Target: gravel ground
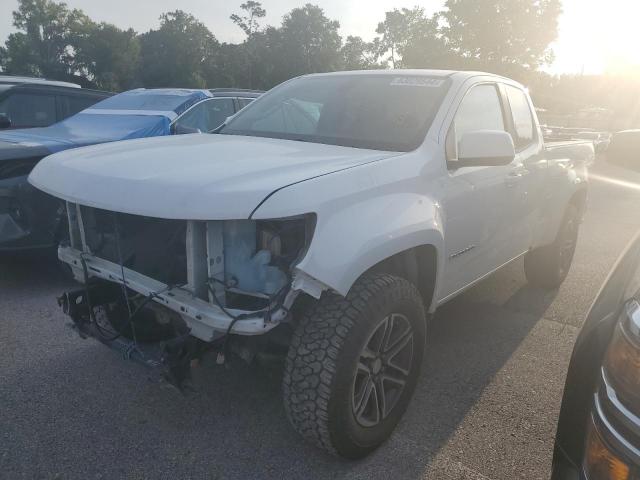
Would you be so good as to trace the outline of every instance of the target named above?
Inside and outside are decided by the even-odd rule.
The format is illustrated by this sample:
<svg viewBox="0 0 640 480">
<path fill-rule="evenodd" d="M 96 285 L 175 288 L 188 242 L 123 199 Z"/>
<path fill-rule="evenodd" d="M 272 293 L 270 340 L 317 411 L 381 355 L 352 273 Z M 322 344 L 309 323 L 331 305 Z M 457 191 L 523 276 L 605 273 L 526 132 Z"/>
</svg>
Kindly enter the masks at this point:
<svg viewBox="0 0 640 480">
<path fill-rule="evenodd" d="M 143 479 L 353 478 L 374 479 L 548 479 L 554 434 L 567 364 L 578 329 L 598 289 L 622 249 L 640 227 L 637 209 L 640 191 L 594 179 L 574 264 L 566 282 L 557 292 L 546 293 L 527 287 L 520 262 L 513 263 L 441 309 L 430 327 L 428 353 L 421 380 L 409 411 L 389 442 L 364 461 L 347 462 L 329 456 L 301 441 L 287 423 L 280 396 L 281 364 L 245 366 L 238 362 L 225 369 L 206 363 L 196 371 L 196 392 L 187 396 L 149 379 L 144 368 L 126 362 L 93 340 L 80 340 L 65 324 L 54 298 L 70 285 L 48 257 L 4 259 L 0 266 L 0 479 Z M 593 170 L 598 175 L 633 180 L 640 178 L 599 163 Z"/>
</svg>

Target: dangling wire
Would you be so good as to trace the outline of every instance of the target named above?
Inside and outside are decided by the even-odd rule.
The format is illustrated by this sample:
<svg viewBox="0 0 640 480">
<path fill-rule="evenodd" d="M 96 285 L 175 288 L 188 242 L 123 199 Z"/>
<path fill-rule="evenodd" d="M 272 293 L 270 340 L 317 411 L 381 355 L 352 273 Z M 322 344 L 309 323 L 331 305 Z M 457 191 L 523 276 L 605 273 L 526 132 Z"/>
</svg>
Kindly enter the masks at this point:
<svg viewBox="0 0 640 480">
<path fill-rule="evenodd" d="M 226 331 L 223 341 L 222 350 L 218 353 L 217 364 L 224 364 L 228 351 L 228 344 L 231 334 L 233 328 L 238 321 L 256 317 L 262 315 L 266 322 L 270 322 L 274 301 L 276 301 L 275 310 L 284 308 L 284 299 L 289 288 L 290 282 L 288 282 L 277 292 L 273 295 L 269 297 L 269 302 L 266 308 L 249 313 L 234 315 L 227 310 L 221 303 L 212 287 L 211 282 L 220 283 L 225 289 L 228 288 L 225 282 L 212 277 L 206 283 L 208 289 L 216 304 L 228 317 L 232 319 Z"/>
<path fill-rule="evenodd" d="M 92 322 L 96 328 L 97 332 L 104 340 L 109 341 L 113 341 L 121 336 L 120 332 L 112 333 L 114 332 L 107 332 L 114 336 L 107 337 L 104 332 L 104 330 L 97 320 L 93 307 L 91 300 L 90 294 L 89 283 L 89 276 L 86 261 L 84 257 L 84 253 L 81 253 L 80 259 L 83 271 L 84 283 L 86 300 L 89 311 L 89 317 Z"/>
<path fill-rule="evenodd" d="M 124 267 L 124 262 L 123 260 L 120 242 L 120 235 L 116 212 L 112 212 L 112 216 L 114 225 L 114 231 L 116 238 L 116 246 L 121 273 L 122 281 L 121 286 L 127 308 L 129 318 L 128 318 L 133 338 L 134 346 L 138 344 L 136 335 L 135 324 L 133 321 L 133 313 L 129 299 L 126 283 Z"/>
</svg>

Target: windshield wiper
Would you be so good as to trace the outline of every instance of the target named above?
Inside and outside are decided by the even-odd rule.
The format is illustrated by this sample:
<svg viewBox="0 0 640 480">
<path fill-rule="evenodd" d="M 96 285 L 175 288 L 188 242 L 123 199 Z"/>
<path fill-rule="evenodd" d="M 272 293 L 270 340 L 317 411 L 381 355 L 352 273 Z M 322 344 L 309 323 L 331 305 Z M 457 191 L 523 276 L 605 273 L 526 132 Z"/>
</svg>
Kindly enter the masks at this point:
<svg viewBox="0 0 640 480">
<path fill-rule="evenodd" d="M 226 127 L 226 123 L 224 123 L 219 126 L 207 132 L 207 133 L 212 134 L 216 134 L 220 133 L 220 132 L 225 125 Z"/>
</svg>

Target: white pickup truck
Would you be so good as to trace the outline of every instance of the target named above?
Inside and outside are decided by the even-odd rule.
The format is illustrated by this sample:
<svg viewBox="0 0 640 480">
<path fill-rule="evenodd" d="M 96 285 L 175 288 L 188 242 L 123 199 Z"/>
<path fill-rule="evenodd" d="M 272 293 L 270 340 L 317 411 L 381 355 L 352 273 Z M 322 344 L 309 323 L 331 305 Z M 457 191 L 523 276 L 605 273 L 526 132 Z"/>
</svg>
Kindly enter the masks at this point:
<svg viewBox="0 0 640 480">
<path fill-rule="evenodd" d="M 233 351 L 246 358 L 275 344 L 288 349 L 282 389 L 288 416 L 297 431 L 326 450 L 350 458 L 362 457 L 380 445 L 390 434 L 407 407 L 418 380 L 425 347 L 427 318 L 441 305 L 502 266 L 523 256 L 527 279 L 540 287 L 555 288 L 564 280 L 571 263 L 586 197 L 586 166 L 595 155 L 590 141 L 545 145 L 530 98 L 521 84 L 487 73 L 416 70 L 316 74 L 297 78 L 278 86 L 226 122 L 215 134 L 145 139 L 94 146 L 51 155 L 39 163 L 28 178 L 35 187 L 66 201 L 70 236 L 59 248 L 59 258 L 70 266 L 84 286 L 59 298 L 81 335 L 93 337 L 133 358 L 163 370 L 165 377 L 180 385 L 203 352 L 213 349 L 220 364 Z"/>
</svg>

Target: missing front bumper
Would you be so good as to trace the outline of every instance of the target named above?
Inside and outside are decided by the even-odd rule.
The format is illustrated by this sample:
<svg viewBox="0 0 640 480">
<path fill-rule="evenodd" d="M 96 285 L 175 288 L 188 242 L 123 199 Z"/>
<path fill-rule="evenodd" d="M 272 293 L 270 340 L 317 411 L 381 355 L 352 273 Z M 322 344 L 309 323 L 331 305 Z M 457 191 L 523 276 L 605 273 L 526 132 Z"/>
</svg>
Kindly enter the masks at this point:
<svg viewBox="0 0 640 480">
<path fill-rule="evenodd" d="M 173 385 L 182 391 L 191 379 L 191 368 L 194 362 L 200 360 L 203 353 L 210 348 L 207 344 L 189 335 L 188 330 L 176 331 L 170 336 L 160 341 L 148 343 L 140 342 L 130 339 L 119 332 L 107 331 L 95 321 L 95 309 L 99 309 L 110 303 L 117 302 L 119 298 L 118 286 L 103 282 L 81 289 L 64 293 L 57 301 L 63 310 L 72 320 L 72 326 L 82 338 L 93 338 L 117 352 L 125 359 L 141 364 L 157 374 L 162 379 Z"/>
<path fill-rule="evenodd" d="M 266 333 L 278 325 L 287 315 L 287 301 L 284 307 L 275 310 L 267 317 L 261 312 L 250 312 L 227 308 L 227 312 L 234 316 L 250 314 L 241 320 L 234 323 L 232 318 L 219 308 L 197 297 L 191 292 L 183 288 L 173 287 L 114 263 L 77 250 L 70 247 L 61 246 L 58 251 L 59 259 L 71 266 L 77 279 L 83 280 L 83 260 L 86 266 L 89 276 L 118 284 L 125 284 L 127 288 L 147 297 L 153 294 L 153 300 L 180 315 L 190 330 L 191 335 L 205 342 L 211 342 L 227 333 L 242 335 L 260 335 Z M 255 313 L 255 317 L 250 316 Z"/>
</svg>

